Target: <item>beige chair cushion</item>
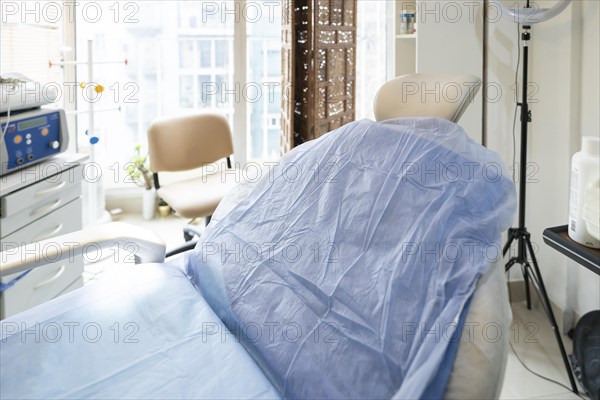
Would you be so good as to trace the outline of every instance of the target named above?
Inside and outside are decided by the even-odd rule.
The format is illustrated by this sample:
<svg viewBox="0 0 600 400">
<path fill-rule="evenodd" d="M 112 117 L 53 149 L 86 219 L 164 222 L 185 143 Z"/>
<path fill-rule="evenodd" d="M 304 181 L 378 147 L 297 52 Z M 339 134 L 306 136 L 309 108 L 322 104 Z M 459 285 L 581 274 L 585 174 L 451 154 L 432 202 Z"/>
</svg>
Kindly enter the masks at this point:
<svg viewBox="0 0 600 400">
<path fill-rule="evenodd" d="M 456 123 L 460 118 L 473 100 L 481 85 L 481 79 L 472 75 L 442 74 L 417 74 L 405 75 L 386 82 L 377 92 L 374 103 L 375 120 L 380 121 L 404 117 L 436 117 L 446 119 Z"/>
<path fill-rule="evenodd" d="M 224 116 L 216 114 L 196 114 L 193 115 L 156 120 L 150 127 L 148 131 L 148 139 L 151 169 L 155 172 L 172 172 L 183 171 L 201 167 L 233 155 L 233 145 L 231 132 L 228 122 Z"/>
<path fill-rule="evenodd" d="M 236 175 L 233 170 L 226 173 L 217 173 L 174 183 L 161 187 L 157 192 L 159 196 L 163 199 L 181 216 L 187 218 L 197 218 L 212 215 L 219 203 L 227 193 L 237 185 L 236 180 Z"/>
</svg>

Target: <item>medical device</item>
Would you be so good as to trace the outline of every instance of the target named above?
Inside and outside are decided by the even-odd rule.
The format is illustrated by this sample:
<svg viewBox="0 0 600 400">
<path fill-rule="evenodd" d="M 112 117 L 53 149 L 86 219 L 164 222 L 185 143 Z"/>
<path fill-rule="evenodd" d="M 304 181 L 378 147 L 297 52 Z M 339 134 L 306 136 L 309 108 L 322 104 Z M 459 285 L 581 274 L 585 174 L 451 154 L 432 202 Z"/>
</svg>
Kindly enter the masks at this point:
<svg viewBox="0 0 600 400">
<path fill-rule="evenodd" d="M 0 118 L 0 131 L 3 135 L 0 145 L 0 177 L 16 170 L 48 158 L 66 150 L 68 145 L 68 136 L 65 113 L 63 109 L 46 109 L 39 108 Z"/>
</svg>

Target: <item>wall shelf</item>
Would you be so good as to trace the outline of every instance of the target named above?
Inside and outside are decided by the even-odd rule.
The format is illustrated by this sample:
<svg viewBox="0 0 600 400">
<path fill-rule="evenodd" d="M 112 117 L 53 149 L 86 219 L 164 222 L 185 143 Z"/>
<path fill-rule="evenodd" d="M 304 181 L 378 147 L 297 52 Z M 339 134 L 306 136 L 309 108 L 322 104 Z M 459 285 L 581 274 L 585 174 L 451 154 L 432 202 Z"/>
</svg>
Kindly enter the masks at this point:
<svg viewBox="0 0 600 400">
<path fill-rule="evenodd" d="M 408 34 L 402 33 L 401 24 L 401 14 L 403 9 L 410 10 L 417 10 L 416 0 L 395 0 L 388 3 L 389 16 L 388 21 L 388 33 L 389 53 L 391 58 L 388 62 L 388 79 L 392 79 L 399 76 L 416 72 L 417 33 Z M 415 23 L 419 20 L 416 18 Z"/>
<path fill-rule="evenodd" d="M 417 34 L 415 33 L 413 34 L 402 34 L 396 35 L 396 39 L 415 39 L 417 38 Z"/>
</svg>

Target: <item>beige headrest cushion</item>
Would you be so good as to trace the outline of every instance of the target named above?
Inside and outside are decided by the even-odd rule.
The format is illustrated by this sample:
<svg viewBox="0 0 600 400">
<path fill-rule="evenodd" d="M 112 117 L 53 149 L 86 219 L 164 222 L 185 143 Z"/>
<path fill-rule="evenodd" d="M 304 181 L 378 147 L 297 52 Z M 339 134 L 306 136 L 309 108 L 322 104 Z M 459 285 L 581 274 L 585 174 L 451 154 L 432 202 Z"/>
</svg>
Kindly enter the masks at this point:
<svg viewBox="0 0 600 400">
<path fill-rule="evenodd" d="M 405 117 L 424 117 L 433 116 L 457 122 L 473 100 L 481 85 L 481 79 L 473 75 L 441 74 L 419 74 L 405 75 L 386 82 L 377 92 L 374 103 L 374 113 L 377 121 Z"/>
</svg>

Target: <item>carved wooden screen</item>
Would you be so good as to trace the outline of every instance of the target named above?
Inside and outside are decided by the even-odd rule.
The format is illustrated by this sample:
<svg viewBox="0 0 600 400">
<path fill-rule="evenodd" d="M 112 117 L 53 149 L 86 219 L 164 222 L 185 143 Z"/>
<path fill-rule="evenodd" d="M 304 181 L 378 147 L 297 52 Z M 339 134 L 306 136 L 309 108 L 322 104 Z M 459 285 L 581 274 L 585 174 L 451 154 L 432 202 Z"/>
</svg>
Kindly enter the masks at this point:
<svg viewBox="0 0 600 400">
<path fill-rule="evenodd" d="M 286 152 L 292 147 L 321 136 L 327 132 L 354 120 L 356 27 L 356 0 L 289 0 L 289 7 L 284 7 L 283 49 L 283 80 L 285 91 L 289 96 L 283 96 L 282 121 L 282 151 Z"/>
</svg>

